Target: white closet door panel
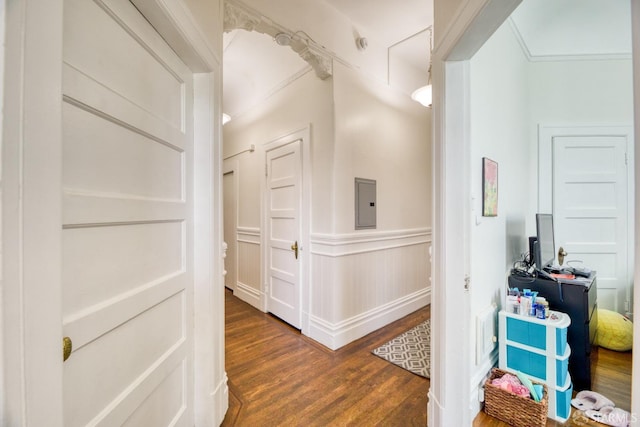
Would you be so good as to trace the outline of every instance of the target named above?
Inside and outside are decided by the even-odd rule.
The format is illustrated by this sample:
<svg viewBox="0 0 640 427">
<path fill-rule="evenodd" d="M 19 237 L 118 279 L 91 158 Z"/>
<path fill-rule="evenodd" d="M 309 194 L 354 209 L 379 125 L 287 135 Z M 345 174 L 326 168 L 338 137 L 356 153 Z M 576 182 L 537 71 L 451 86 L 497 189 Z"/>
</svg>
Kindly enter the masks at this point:
<svg viewBox="0 0 640 427">
<path fill-rule="evenodd" d="M 64 223 L 72 226 L 93 224 L 143 222 L 156 222 L 171 219 L 185 218 L 186 210 L 184 203 L 180 202 L 161 202 L 124 197 L 120 195 L 90 194 L 65 190 L 63 194 L 63 200 L 65 207 L 63 214 Z"/>
<path fill-rule="evenodd" d="M 68 316 L 99 303 L 106 301 L 179 272 L 184 272 L 184 257 L 185 253 L 183 224 L 179 222 L 157 223 L 73 228 L 63 229 L 63 316 Z"/>
<path fill-rule="evenodd" d="M 140 24 L 135 22 L 127 22 L 126 9 L 118 10 L 118 20 L 108 13 L 94 1 L 80 0 L 66 0 L 74 3 L 72 8 L 65 13 L 64 30 L 65 44 L 64 61 L 105 86 L 124 96 L 135 104 L 179 129 L 183 129 L 183 101 L 184 83 L 174 71 L 178 62 L 174 61 L 168 65 L 162 58 L 172 58 L 172 55 L 160 56 L 164 51 L 170 48 L 162 43 L 154 43 L 155 52 L 145 41 L 161 37 L 148 31 L 134 33 L 127 24 Z M 134 70 L 146 76 L 143 84 L 132 78 L 129 73 Z M 118 0 L 109 3 L 119 9 Z"/>
<path fill-rule="evenodd" d="M 156 116 L 137 105 L 124 96 L 105 86 L 78 70 L 67 64 L 63 65 L 63 89 L 65 101 L 105 119 L 116 123 L 148 137 L 179 149 L 185 149 L 185 134 L 182 128 L 177 128 L 165 120 Z"/>
<path fill-rule="evenodd" d="M 66 386 L 78 390 L 83 390 L 83 393 L 65 394 L 64 399 L 66 425 L 87 425 L 95 418 L 99 419 L 103 408 L 119 400 L 119 396 L 130 391 L 132 378 L 140 381 L 148 376 L 154 366 L 172 352 L 184 339 L 181 321 L 184 315 L 184 294 L 180 293 L 141 314 L 131 321 L 127 322 L 103 337 L 75 350 L 77 357 L 71 357 L 64 365 Z M 156 326 L 163 325 L 162 329 Z"/>
<path fill-rule="evenodd" d="M 73 336 L 74 348 L 80 348 L 93 340 L 106 334 L 145 311 L 172 296 L 184 290 L 184 280 L 181 279 L 180 274 L 176 273 L 135 289 L 128 293 L 123 294 L 80 311 L 75 312 L 63 318 L 63 323 L 65 331 L 69 336 Z"/>
<path fill-rule="evenodd" d="M 149 396 L 121 426 L 126 427 L 155 426 L 160 426 L 164 420 L 172 420 L 171 425 L 177 427 L 182 426 L 186 426 L 187 417 L 185 415 L 185 400 L 184 389 L 182 385 L 185 373 L 185 367 L 183 363 L 179 363 L 171 373 Z"/>
<path fill-rule="evenodd" d="M 64 124 L 63 129 L 64 134 L 63 159 L 65 163 L 63 178 L 63 185 L 66 189 L 77 190 L 90 193 L 122 194 L 138 197 L 169 201 L 182 200 L 184 187 L 183 180 L 183 152 L 167 146 L 138 133 L 69 104 L 64 104 L 63 109 Z"/>
<path fill-rule="evenodd" d="M 128 0 L 65 0 L 64 62 L 63 67 L 63 221 L 62 225 L 63 332 L 73 340 L 73 351 L 64 365 L 63 390 L 65 426 L 176 425 L 193 425 L 193 299 L 193 274 L 192 231 L 193 225 L 192 74 L 134 6 Z"/>
</svg>

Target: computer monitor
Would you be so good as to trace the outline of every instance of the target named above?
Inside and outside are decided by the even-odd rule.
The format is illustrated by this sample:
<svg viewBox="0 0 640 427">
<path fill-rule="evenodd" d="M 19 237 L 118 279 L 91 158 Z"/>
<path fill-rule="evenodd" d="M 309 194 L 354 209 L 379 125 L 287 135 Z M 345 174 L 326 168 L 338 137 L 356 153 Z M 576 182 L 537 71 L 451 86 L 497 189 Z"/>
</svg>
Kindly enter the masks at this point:
<svg viewBox="0 0 640 427">
<path fill-rule="evenodd" d="M 538 270 L 542 270 L 553 265 L 556 255 L 555 250 L 554 235 L 553 218 L 552 214 L 545 214 L 537 213 L 536 218 L 537 238 L 536 247 L 534 252 L 536 267 Z"/>
</svg>

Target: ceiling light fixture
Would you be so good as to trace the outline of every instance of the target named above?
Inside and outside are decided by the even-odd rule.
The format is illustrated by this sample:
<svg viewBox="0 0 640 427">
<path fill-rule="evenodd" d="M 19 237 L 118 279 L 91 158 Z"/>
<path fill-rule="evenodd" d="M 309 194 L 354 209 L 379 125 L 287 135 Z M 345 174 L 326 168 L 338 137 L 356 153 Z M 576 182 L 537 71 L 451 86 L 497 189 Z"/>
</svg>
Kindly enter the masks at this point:
<svg viewBox="0 0 640 427">
<path fill-rule="evenodd" d="M 275 35 L 274 39 L 278 45 L 283 46 L 289 46 L 291 43 L 291 37 L 289 34 L 281 32 Z"/>
<path fill-rule="evenodd" d="M 428 78 L 427 85 L 421 87 L 417 89 L 411 94 L 411 98 L 426 107 L 432 107 L 432 86 L 431 82 L 432 66 L 432 27 L 429 28 L 430 35 L 429 44 L 430 46 L 429 59 Z"/>
</svg>

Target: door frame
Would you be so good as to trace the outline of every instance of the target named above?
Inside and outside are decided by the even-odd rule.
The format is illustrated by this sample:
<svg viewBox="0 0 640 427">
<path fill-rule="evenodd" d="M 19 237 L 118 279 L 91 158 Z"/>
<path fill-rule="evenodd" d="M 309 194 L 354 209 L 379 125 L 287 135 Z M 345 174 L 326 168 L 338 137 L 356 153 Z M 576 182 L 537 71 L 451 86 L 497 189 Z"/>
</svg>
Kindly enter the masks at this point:
<svg viewBox="0 0 640 427">
<path fill-rule="evenodd" d="M 227 239 L 224 235 L 224 223 L 226 220 L 224 218 L 224 206 L 223 209 L 223 242 L 226 243 L 224 256 L 225 268 L 224 287 L 226 288 L 227 275 L 229 275 L 229 268 L 233 268 L 233 276 L 235 279 L 230 289 L 235 295 L 238 279 L 238 223 L 238 211 L 239 205 L 238 200 L 239 192 L 238 175 L 239 167 L 236 159 L 224 161 L 223 170 L 223 182 L 224 180 L 224 176 L 231 175 L 233 190 L 234 204 L 233 209 L 234 213 L 233 224 L 233 235 Z M 234 248 L 234 265 L 230 266 L 226 261 L 231 248 Z M 230 246 L 229 241 L 231 238 L 233 241 L 233 246 Z M 224 198 L 224 181 L 223 183 L 223 200 Z"/>
<path fill-rule="evenodd" d="M 634 200 L 635 187 L 634 182 L 634 134 L 632 125 L 599 125 L 577 124 L 539 124 L 538 129 L 538 212 L 553 213 L 553 138 L 559 136 L 612 136 L 625 138 L 627 155 L 627 230 L 629 236 L 633 236 L 635 227 L 633 219 L 635 211 Z M 633 313 L 633 298 L 634 242 L 633 238 L 628 238 L 627 243 L 626 300 L 628 305 L 624 310 Z"/>
<path fill-rule="evenodd" d="M 435 45 L 433 51 L 433 154 L 432 165 L 434 173 L 432 284 L 432 377 L 429 390 L 428 426 L 472 425 L 472 390 L 475 386 L 470 380 L 472 337 L 468 285 L 473 286 L 473 280 L 470 276 L 470 261 L 471 253 L 470 230 L 472 220 L 470 179 L 468 173 L 470 162 L 470 108 L 469 95 L 470 81 L 469 62 L 478 50 L 511 14 L 522 0 L 469 0 L 456 10 L 454 17 L 441 29 L 438 12 L 435 16 Z"/>
<path fill-rule="evenodd" d="M 262 220 L 261 245 L 261 257 L 262 261 L 261 280 L 260 308 L 267 313 L 268 309 L 267 287 L 268 283 L 268 243 L 269 227 L 267 203 L 267 179 L 266 172 L 267 152 L 300 139 L 301 161 L 301 177 L 300 212 L 299 224 L 300 230 L 299 253 L 299 287 L 300 325 L 302 334 L 309 335 L 309 309 L 311 301 L 310 264 L 309 238 L 311 219 L 311 159 L 310 155 L 311 145 L 311 124 L 303 127 L 267 142 L 263 146 L 263 159 L 265 166 L 265 173 L 261 182 L 261 216 Z"/>
<path fill-rule="evenodd" d="M 62 382 L 61 238 L 62 210 L 61 186 L 62 168 L 62 70 L 63 0 L 17 0 L 3 6 L 5 19 L 0 25 L 5 31 L 2 135 L 2 303 L 2 372 L 0 418 L 13 425 L 62 427 L 64 423 L 60 389 Z M 221 120 L 212 120 L 221 117 L 221 50 L 206 39 L 189 10 L 180 2 L 159 2 L 155 0 L 131 0 L 194 73 L 194 317 L 194 365 L 195 393 L 193 410 L 196 425 L 216 425 L 221 422 L 228 406 L 228 392 L 224 363 L 224 311 L 222 241 L 222 183 Z M 219 13 L 220 29 L 223 13 L 221 1 Z"/>
</svg>

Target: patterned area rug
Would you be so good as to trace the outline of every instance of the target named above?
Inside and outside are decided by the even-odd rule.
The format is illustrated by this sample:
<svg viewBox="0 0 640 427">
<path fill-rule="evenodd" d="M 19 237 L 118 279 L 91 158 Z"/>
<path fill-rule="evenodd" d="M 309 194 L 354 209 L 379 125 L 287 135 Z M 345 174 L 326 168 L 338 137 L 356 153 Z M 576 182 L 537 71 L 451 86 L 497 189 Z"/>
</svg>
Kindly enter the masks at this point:
<svg viewBox="0 0 640 427">
<path fill-rule="evenodd" d="M 383 345 L 373 350 L 372 353 L 415 374 L 428 378 L 430 378 L 430 319 L 413 328 Z"/>
</svg>

